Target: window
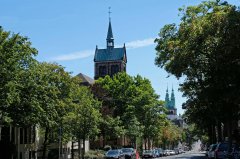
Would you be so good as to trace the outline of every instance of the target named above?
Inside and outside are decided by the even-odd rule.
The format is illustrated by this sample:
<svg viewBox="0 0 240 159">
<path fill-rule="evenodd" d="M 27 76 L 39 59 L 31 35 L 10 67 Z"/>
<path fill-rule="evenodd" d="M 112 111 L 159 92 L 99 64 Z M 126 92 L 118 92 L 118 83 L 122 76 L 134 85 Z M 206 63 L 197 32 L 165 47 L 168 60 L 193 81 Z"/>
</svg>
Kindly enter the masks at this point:
<svg viewBox="0 0 240 159">
<path fill-rule="evenodd" d="M 112 42 L 108 42 L 108 46 L 113 46 L 113 43 Z"/>
<path fill-rule="evenodd" d="M 106 66 L 99 66 L 99 76 L 105 76 L 107 73 Z"/>
<path fill-rule="evenodd" d="M 117 73 L 119 72 L 119 66 L 117 65 L 111 65 L 111 76 L 112 76 Z"/>
</svg>

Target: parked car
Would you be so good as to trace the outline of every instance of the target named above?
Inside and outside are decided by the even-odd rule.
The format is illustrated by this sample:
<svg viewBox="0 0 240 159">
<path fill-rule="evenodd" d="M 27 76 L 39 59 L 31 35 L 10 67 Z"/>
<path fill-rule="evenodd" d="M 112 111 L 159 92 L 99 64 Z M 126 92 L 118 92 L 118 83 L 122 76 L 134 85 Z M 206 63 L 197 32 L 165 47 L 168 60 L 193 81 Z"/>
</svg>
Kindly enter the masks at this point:
<svg viewBox="0 0 240 159">
<path fill-rule="evenodd" d="M 160 157 L 160 154 L 158 150 L 156 149 L 152 150 L 154 151 L 155 157 Z"/>
<path fill-rule="evenodd" d="M 155 150 L 143 150 L 142 157 L 143 158 L 155 158 L 156 157 L 154 151 Z"/>
<path fill-rule="evenodd" d="M 107 151 L 107 153 L 105 155 L 105 159 L 125 159 L 125 157 L 122 151 L 122 150 L 117 149 L 115 150 L 111 150 Z"/>
<path fill-rule="evenodd" d="M 179 154 L 180 153 L 179 148 L 174 148 L 175 154 Z"/>
<path fill-rule="evenodd" d="M 181 148 L 179 148 L 179 152 L 180 154 L 185 152 L 184 151 L 182 148 Z"/>
<path fill-rule="evenodd" d="M 226 142 L 221 143 L 217 144 L 215 151 L 215 159 L 225 159 L 227 154 L 228 148 L 228 143 Z"/>
<path fill-rule="evenodd" d="M 164 151 L 165 156 L 169 156 L 170 154 L 170 150 L 167 149 L 165 150 Z"/>
<path fill-rule="evenodd" d="M 164 152 L 162 148 L 157 148 L 154 150 L 158 151 L 158 156 L 156 157 L 160 157 L 164 156 Z"/>
<path fill-rule="evenodd" d="M 136 158 L 136 154 L 134 149 L 132 148 L 123 148 L 121 149 L 125 157 L 125 159 L 135 159 Z"/>
<path fill-rule="evenodd" d="M 240 146 L 238 145 L 233 145 L 232 147 L 232 151 L 229 156 L 229 158 L 234 159 L 240 159 Z"/>
<path fill-rule="evenodd" d="M 163 150 L 163 156 L 167 156 L 167 151 L 165 150 Z"/>
<path fill-rule="evenodd" d="M 215 157 L 215 150 L 217 146 L 217 144 L 214 144 L 210 145 L 208 149 L 207 154 L 208 159 L 211 159 Z"/>
<path fill-rule="evenodd" d="M 175 155 L 176 154 L 174 150 L 168 150 L 170 151 L 170 155 Z"/>
</svg>

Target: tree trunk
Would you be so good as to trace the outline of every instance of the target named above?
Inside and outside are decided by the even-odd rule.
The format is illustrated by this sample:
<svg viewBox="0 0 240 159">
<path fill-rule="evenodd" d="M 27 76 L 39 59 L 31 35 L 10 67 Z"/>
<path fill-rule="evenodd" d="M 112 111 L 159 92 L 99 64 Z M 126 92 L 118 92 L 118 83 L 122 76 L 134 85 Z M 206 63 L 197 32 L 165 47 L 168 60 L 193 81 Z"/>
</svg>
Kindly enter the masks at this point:
<svg viewBox="0 0 240 159">
<path fill-rule="evenodd" d="M 45 159 L 46 157 L 46 153 L 48 141 L 49 131 L 49 127 L 46 127 L 45 130 L 45 135 L 43 145 L 43 150 L 42 159 Z"/>
<path fill-rule="evenodd" d="M 230 154 L 232 147 L 232 121 L 230 120 L 227 121 L 228 129 L 227 128 L 228 132 L 228 142 L 229 144 L 228 151 Z"/>
<path fill-rule="evenodd" d="M 82 159 L 84 159 L 85 153 L 85 136 L 83 139 L 83 146 L 82 155 Z"/>
<path fill-rule="evenodd" d="M 103 149 L 105 147 L 106 143 L 106 136 L 104 132 L 103 135 L 103 139 L 102 137 L 103 141 Z"/>
<path fill-rule="evenodd" d="M 212 128 L 212 143 L 216 143 L 216 139 L 215 126 L 213 124 L 211 128 Z"/>
<path fill-rule="evenodd" d="M 145 151 L 147 148 L 147 142 L 145 137 L 144 142 L 145 149 L 144 147 Z"/>
<path fill-rule="evenodd" d="M 137 145 L 138 147 L 137 142 L 137 137 L 134 137 L 134 147 L 137 151 Z"/>
<path fill-rule="evenodd" d="M 71 151 L 71 159 L 74 159 L 74 138 L 72 136 L 72 140 Z"/>
<path fill-rule="evenodd" d="M 222 135 L 221 126 L 221 122 L 217 121 L 217 142 L 222 142 Z"/>
<path fill-rule="evenodd" d="M 78 139 L 78 153 L 79 159 L 81 159 L 81 139 Z"/>
<path fill-rule="evenodd" d="M 148 149 L 151 149 L 151 143 L 149 142 L 151 142 L 148 136 L 147 140 L 148 144 Z"/>
</svg>

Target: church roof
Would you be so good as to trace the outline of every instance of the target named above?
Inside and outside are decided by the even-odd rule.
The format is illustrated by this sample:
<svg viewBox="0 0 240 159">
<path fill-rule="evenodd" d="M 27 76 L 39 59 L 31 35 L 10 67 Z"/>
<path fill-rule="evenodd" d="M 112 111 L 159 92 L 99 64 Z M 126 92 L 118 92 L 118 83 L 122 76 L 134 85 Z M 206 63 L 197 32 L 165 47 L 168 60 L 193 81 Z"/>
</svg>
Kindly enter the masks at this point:
<svg viewBox="0 0 240 159">
<path fill-rule="evenodd" d="M 124 60 L 124 57 L 126 53 L 125 47 L 121 48 L 117 48 L 107 49 L 109 48 L 105 49 L 96 49 L 94 59 L 95 62 L 109 61 Z"/>
<path fill-rule="evenodd" d="M 77 76 L 81 78 L 79 79 L 81 79 L 83 84 L 87 84 L 91 85 L 94 84 L 94 80 L 86 75 L 85 75 L 81 73 L 80 72 Z"/>
</svg>

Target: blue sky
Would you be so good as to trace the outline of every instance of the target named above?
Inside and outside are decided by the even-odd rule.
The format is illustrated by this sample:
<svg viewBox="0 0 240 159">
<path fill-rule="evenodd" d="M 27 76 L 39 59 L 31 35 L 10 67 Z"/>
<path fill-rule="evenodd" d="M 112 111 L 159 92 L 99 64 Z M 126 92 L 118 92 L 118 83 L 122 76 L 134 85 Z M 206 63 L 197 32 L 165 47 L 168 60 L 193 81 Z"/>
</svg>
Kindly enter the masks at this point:
<svg viewBox="0 0 240 159">
<path fill-rule="evenodd" d="M 199 4 L 201 0 L 37 0 L 1 0 L 0 19 L 0 24 L 5 30 L 20 34 L 29 38 L 33 46 L 40 52 L 36 58 L 40 61 L 56 62 L 65 67 L 67 71 L 72 72 L 72 76 L 81 72 L 93 78 L 94 74 L 94 67 L 93 56 L 96 45 L 100 48 L 105 48 L 108 25 L 108 7 L 111 7 L 111 18 L 114 40 L 115 38 L 115 46 L 122 46 L 126 42 L 128 63 L 127 64 L 127 73 L 133 76 L 138 74 L 149 79 L 151 81 L 156 93 L 160 95 L 160 99 L 164 100 L 167 86 L 171 89 L 173 85 L 175 92 L 177 112 L 182 113 L 181 105 L 186 99 L 182 97 L 182 93 L 178 91 L 178 86 L 180 82 L 173 75 L 167 78 L 168 74 L 162 69 L 154 65 L 154 61 L 156 54 L 154 40 L 157 36 L 159 31 L 165 24 L 174 23 L 179 23 L 180 19 L 178 9 L 179 7 Z M 228 2 L 239 6 L 240 0 L 229 0 Z"/>
</svg>

